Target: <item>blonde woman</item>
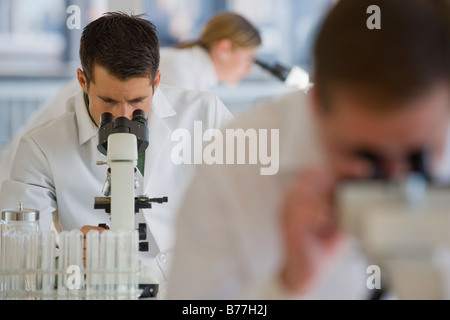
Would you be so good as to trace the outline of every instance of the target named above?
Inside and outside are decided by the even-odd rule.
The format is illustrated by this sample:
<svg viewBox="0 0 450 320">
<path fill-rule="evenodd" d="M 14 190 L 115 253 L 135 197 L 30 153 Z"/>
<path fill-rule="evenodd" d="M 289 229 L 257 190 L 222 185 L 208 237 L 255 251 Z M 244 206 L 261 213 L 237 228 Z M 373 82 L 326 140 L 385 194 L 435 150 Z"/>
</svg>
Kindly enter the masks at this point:
<svg viewBox="0 0 450 320">
<path fill-rule="evenodd" d="M 253 65 L 257 51 L 261 43 L 261 38 L 257 29 L 245 18 L 237 14 L 228 12 L 216 15 L 205 25 L 200 37 L 197 41 L 182 44 L 174 48 L 162 48 L 160 69 L 162 74 L 162 84 L 181 86 L 186 88 L 206 91 L 220 83 L 232 86 L 238 84 L 250 71 Z"/>
</svg>

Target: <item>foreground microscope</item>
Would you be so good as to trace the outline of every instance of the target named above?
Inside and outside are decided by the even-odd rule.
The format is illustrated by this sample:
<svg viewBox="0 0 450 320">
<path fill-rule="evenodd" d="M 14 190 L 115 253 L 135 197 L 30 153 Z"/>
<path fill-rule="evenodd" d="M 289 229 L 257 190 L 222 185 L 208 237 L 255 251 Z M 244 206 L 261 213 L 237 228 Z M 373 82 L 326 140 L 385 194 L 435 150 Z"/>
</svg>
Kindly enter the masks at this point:
<svg viewBox="0 0 450 320">
<path fill-rule="evenodd" d="M 98 150 L 107 157 L 107 163 L 99 162 L 98 165 L 108 165 L 107 178 L 103 190 L 104 197 L 95 197 L 95 209 L 102 209 L 111 215 L 111 231 L 127 231 L 135 229 L 135 214 L 139 213 L 139 209 L 151 209 L 154 202 L 160 204 L 168 202 L 168 198 L 149 198 L 145 196 L 135 196 L 135 188 L 137 187 L 136 168 L 138 160 L 138 155 L 144 153 L 149 145 L 148 129 L 145 114 L 142 110 L 136 110 L 133 114 L 132 120 L 125 117 L 114 118 L 110 113 L 106 113 L 101 116 L 101 122 L 98 134 L 99 143 Z M 147 236 L 147 224 L 139 224 L 139 251 L 149 251 L 149 242 Z M 158 284 L 140 284 L 143 291 L 141 298 L 151 298 L 156 297 L 158 290 Z M 107 225 L 100 225 L 101 228 Z"/>
<path fill-rule="evenodd" d="M 450 299 L 450 188 L 433 182 L 427 169 L 426 155 L 420 153 L 411 155 L 411 172 L 402 179 L 387 179 L 377 168 L 377 156 L 366 153 L 362 156 L 373 162 L 377 178 L 370 181 L 348 182 L 341 186 L 337 197 L 338 202 L 340 222 L 343 229 L 358 239 L 362 250 L 368 258 L 370 264 L 379 268 L 381 275 L 381 283 L 380 292 L 388 292 L 396 298 L 407 300 Z"/>
</svg>

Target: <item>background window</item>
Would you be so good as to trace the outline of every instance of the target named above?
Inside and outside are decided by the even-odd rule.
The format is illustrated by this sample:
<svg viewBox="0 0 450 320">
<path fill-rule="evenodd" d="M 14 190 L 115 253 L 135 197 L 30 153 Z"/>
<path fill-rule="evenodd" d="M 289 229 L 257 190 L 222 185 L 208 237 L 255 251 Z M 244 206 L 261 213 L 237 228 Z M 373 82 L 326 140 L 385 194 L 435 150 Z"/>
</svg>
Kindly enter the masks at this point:
<svg viewBox="0 0 450 320">
<path fill-rule="evenodd" d="M 146 1 L 146 9 L 149 19 L 157 25 L 163 46 L 171 46 L 183 41 L 192 40 L 198 37 L 204 24 L 216 13 L 223 11 L 232 11 L 243 15 L 259 28 L 263 38 L 263 45 L 259 54 L 269 60 L 287 64 L 295 64 L 310 70 L 311 64 L 311 50 L 316 31 L 322 19 L 332 5 L 333 0 L 244 0 L 157 0 L 155 1 Z"/>
<path fill-rule="evenodd" d="M 213 0 L 157 0 L 155 1 L 146 1 L 145 9 L 150 20 L 155 23 L 158 29 L 162 46 L 172 46 L 181 42 L 197 39 L 205 23 L 215 14 L 222 11 L 231 11 L 241 14 L 253 23 L 260 31 L 263 39 L 263 43 L 258 54 L 259 59 L 271 65 L 278 63 L 288 68 L 294 65 L 299 66 L 309 72 L 311 71 L 312 63 L 311 51 L 317 30 L 323 18 L 333 4 L 333 0 Z M 279 80 L 274 78 L 267 72 L 256 66 L 240 85 L 232 88 L 220 85 L 212 89 L 232 112 L 236 115 L 258 104 L 261 100 L 284 93 L 289 90 Z"/>
<path fill-rule="evenodd" d="M 76 69 L 79 65 L 78 51 L 82 28 L 69 30 L 66 24 L 68 17 L 67 8 L 73 4 L 77 5 L 82 13 L 80 17 L 82 27 L 106 11 L 107 0 L 80 0 L 76 1 L 54 0 L 0 0 L 0 144 L 0 148 L 5 147 L 31 115 L 50 98 L 70 79 L 76 76 Z"/>
</svg>

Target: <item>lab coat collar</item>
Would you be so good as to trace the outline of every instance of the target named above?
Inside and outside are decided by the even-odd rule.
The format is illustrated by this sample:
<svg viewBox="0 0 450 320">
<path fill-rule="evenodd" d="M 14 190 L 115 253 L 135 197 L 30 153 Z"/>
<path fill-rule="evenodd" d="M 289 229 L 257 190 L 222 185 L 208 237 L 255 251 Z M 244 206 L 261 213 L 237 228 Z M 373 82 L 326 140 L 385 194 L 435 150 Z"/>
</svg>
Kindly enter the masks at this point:
<svg viewBox="0 0 450 320">
<path fill-rule="evenodd" d="M 81 145 L 85 143 L 94 137 L 96 137 L 99 128 L 93 123 L 90 117 L 85 104 L 83 91 L 75 96 L 75 109 L 77 121 L 79 132 L 79 144 Z M 172 107 L 169 102 L 160 88 L 158 88 L 155 93 L 152 102 L 152 112 L 153 116 L 150 117 L 153 119 L 162 119 L 173 116 L 177 115 L 176 111 Z"/>
<path fill-rule="evenodd" d="M 152 112 L 156 114 L 161 119 L 174 116 L 178 114 L 176 112 L 173 108 L 162 91 L 160 87 L 162 86 L 158 87 L 154 95 L 152 102 Z"/>
<path fill-rule="evenodd" d="M 75 108 L 77 123 L 78 125 L 79 143 L 81 145 L 85 143 L 97 135 L 98 128 L 91 119 L 86 107 L 84 97 L 84 92 L 81 90 L 75 97 Z"/>
<path fill-rule="evenodd" d="M 280 133 L 281 140 L 279 153 L 280 155 L 279 174 L 282 176 L 292 176 L 298 174 L 300 169 L 313 165 L 318 165 L 323 164 L 326 159 L 315 118 L 313 113 L 309 96 L 300 91 L 294 91 L 278 103 L 284 106 L 284 110 L 275 109 L 280 119 L 278 125 L 282 129 Z"/>
</svg>

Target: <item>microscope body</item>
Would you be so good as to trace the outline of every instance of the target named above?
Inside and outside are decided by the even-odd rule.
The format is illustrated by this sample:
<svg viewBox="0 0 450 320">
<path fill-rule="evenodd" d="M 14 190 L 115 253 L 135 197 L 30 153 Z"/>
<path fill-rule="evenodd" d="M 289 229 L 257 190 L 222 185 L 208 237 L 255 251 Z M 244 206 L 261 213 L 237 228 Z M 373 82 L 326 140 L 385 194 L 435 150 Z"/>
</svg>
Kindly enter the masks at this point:
<svg viewBox="0 0 450 320">
<path fill-rule="evenodd" d="M 102 114 L 100 124 L 100 128 L 98 134 L 98 149 L 102 154 L 107 156 L 107 162 L 98 164 L 106 164 L 110 167 L 107 172 L 107 178 L 102 191 L 105 197 L 101 198 L 97 197 L 95 203 L 95 209 L 103 209 L 111 215 L 111 231 L 123 231 L 135 230 L 134 221 L 134 215 L 140 210 L 136 208 L 135 193 L 135 175 L 138 158 L 138 154 L 145 152 L 149 144 L 147 124 L 145 113 L 141 110 L 136 110 L 131 120 L 125 117 L 121 117 L 114 119 L 113 115 L 109 113 Z"/>
<path fill-rule="evenodd" d="M 408 180 L 396 183 L 384 181 L 350 182 L 341 186 L 338 193 L 338 203 L 340 223 L 343 230 L 358 239 L 362 250 L 366 255 L 370 264 L 380 267 L 383 283 L 397 298 L 409 300 L 450 299 L 450 205 L 449 188 L 431 184 L 417 176 L 412 175 Z"/>
<path fill-rule="evenodd" d="M 137 141 L 135 135 L 127 133 L 116 133 L 109 136 L 108 141 L 107 163 L 110 168 L 111 216 L 111 231 L 118 231 L 122 230 L 126 231 L 135 229 L 135 170 L 137 163 L 138 156 L 137 151 Z"/>
<path fill-rule="evenodd" d="M 132 120 L 122 117 L 115 119 L 108 112 L 102 115 L 100 129 L 98 133 L 98 150 L 107 157 L 107 163 L 98 163 L 108 165 L 107 176 L 102 192 L 104 197 L 96 197 L 94 208 L 104 210 L 110 214 L 111 223 L 110 229 L 115 232 L 135 230 L 135 215 L 142 209 L 151 209 L 154 202 L 160 204 L 168 202 L 168 198 L 149 198 L 143 195 L 135 197 L 135 189 L 137 185 L 136 170 L 139 154 L 144 153 L 149 144 L 148 129 L 144 111 L 136 110 L 133 114 Z M 140 299 L 157 297 L 159 285 L 157 281 L 143 268 L 139 288 L 143 290 Z M 147 224 L 139 224 L 138 233 L 139 244 L 137 244 L 140 252 L 148 252 L 151 244 L 147 232 Z"/>
</svg>

